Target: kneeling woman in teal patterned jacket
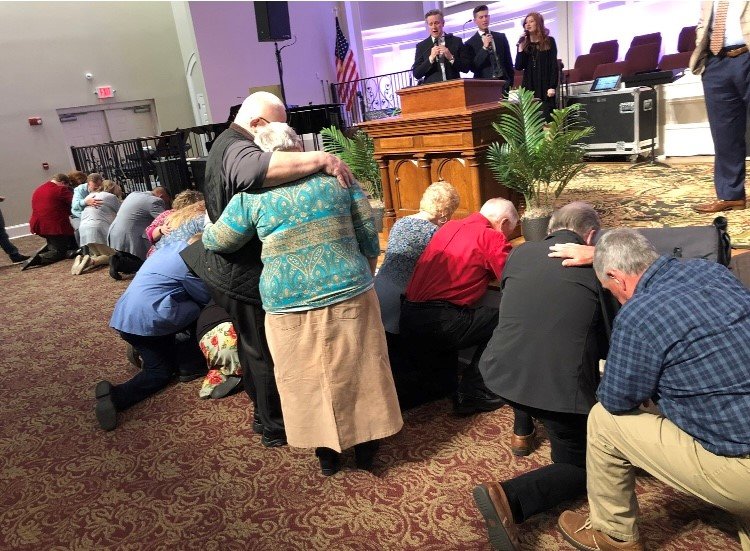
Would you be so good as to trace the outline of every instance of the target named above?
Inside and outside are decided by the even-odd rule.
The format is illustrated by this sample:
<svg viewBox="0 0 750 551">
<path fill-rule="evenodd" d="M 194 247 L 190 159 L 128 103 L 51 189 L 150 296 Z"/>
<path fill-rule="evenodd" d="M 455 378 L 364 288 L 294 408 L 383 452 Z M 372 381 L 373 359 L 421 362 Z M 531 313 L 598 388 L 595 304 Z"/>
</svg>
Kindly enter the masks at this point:
<svg viewBox="0 0 750 551">
<path fill-rule="evenodd" d="M 256 235 L 263 242 L 260 292 L 266 314 L 265 326 L 282 407 L 288 442 L 292 446 L 315 449 L 324 475 L 331 475 L 339 470 L 341 450 L 354 446 L 357 468 L 370 469 L 379 439 L 398 433 L 403 425 L 388 358 L 386 342 L 372 276 L 379 251 L 379 243 L 367 197 L 358 185 L 343 189 L 334 177 L 317 174 L 256 194 L 240 193 L 233 197 L 219 219 L 204 230 L 203 241 L 206 248 L 220 253 L 236 251 Z M 256 134 L 256 143 L 266 151 L 299 149 L 299 137 L 284 123 L 269 123 Z"/>
</svg>

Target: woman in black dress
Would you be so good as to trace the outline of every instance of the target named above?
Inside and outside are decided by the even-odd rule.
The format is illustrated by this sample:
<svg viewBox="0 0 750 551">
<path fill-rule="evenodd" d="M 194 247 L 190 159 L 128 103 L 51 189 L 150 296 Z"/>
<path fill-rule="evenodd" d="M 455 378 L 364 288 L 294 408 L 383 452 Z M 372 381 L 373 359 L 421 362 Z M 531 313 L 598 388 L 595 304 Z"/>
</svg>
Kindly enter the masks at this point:
<svg viewBox="0 0 750 551">
<path fill-rule="evenodd" d="M 515 69 L 524 71 L 522 83 L 522 87 L 533 91 L 536 98 L 541 99 L 545 120 L 549 121 L 551 112 L 555 107 L 555 96 L 558 83 L 558 73 L 557 50 L 555 40 L 549 35 L 549 31 L 544 25 L 543 16 L 537 12 L 531 12 L 525 17 L 523 22 L 524 32 L 517 45 L 518 52 L 515 63 Z"/>
</svg>

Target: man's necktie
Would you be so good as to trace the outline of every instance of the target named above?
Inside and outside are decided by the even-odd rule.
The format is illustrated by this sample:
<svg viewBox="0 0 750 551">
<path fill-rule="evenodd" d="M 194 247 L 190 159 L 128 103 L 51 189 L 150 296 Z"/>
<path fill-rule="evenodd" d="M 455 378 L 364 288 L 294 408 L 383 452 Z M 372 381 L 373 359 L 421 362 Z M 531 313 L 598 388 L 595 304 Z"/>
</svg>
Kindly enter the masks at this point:
<svg viewBox="0 0 750 551">
<path fill-rule="evenodd" d="M 493 39 L 490 43 L 489 49 L 494 52 L 494 41 Z M 491 37 L 491 34 L 488 30 L 486 33 L 485 31 L 485 36 Z"/>
<path fill-rule="evenodd" d="M 441 54 L 438 59 L 441 71 L 442 79 L 444 81 L 448 80 L 447 79 L 445 63 L 445 59 Z M 434 44 L 438 46 L 440 45 L 444 45 L 444 38 L 442 34 L 441 36 L 436 39 L 435 40 Z"/>
<path fill-rule="evenodd" d="M 496 53 L 494 42 L 494 38 L 490 43 L 489 49 L 490 53 L 490 60 L 493 74 L 493 78 L 504 78 L 504 71 L 501 70 L 500 64 L 497 52 Z M 492 37 L 491 32 L 487 31 L 484 35 Z"/>
<path fill-rule="evenodd" d="M 714 14 L 711 33 L 710 44 L 709 48 L 713 54 L 718 55 L 723 47 L 724 43 L 724 37 L 726 25 L 726 21 L 729 4 L 729 1 L 719 1 Z"/>
</svg>

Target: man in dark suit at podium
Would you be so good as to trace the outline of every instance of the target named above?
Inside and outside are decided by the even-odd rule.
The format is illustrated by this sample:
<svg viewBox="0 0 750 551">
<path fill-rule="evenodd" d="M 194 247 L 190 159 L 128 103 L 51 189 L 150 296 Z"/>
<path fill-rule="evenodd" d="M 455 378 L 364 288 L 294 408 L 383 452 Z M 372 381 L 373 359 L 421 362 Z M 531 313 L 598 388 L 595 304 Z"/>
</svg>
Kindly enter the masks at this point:
<svg viewBox="0 0 750 551">
<path fill-rule="evenodd" d="M 462 40 L 454 35 L 443 33 L 444 17 L 440 10 L 435 9 L 428 11 L 425 15 L 425 21 L 431 35 L 417 44 L 414 63 L 412 69 L 415 78 L 422 84 L 437 82 L 460 78 L 460 72 L 465 72 L 469 70 L 470 66 Z"/>
<path fill-rule="evenodd" d="M 491 79 L 497 79 L 506 81 L 505 93 L 513 83 L 514 73 L 514 68 L 508 41 L 504 33 L 489 31 L 490 17 L 488 7 L 484 4 L 473 9 L 474 22 L 477 26 L 478 31 L 467 41 L 465 46 L 471 63 L 471 70 L 474 74 L 474 78 Z"/>
</svg>

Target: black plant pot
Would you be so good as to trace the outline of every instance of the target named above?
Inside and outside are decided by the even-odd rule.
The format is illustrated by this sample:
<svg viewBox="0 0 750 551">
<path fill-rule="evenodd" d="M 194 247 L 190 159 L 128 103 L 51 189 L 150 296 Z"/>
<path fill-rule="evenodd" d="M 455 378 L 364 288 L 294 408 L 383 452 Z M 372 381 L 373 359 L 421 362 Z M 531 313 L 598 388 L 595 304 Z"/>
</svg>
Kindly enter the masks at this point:
<svg viewBox="0 0 750 551">
<path fill-rule="evenodd" d="M 529 219 L 523 218 L 521 221 L 523 237 L 524 237 L 525 241 L 541 241 L 545 239 L 547 235 L 547 230 L 551 216 L 549 215 L 541 218 L 533 218 Z"/>
</svg>

